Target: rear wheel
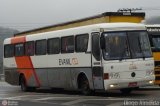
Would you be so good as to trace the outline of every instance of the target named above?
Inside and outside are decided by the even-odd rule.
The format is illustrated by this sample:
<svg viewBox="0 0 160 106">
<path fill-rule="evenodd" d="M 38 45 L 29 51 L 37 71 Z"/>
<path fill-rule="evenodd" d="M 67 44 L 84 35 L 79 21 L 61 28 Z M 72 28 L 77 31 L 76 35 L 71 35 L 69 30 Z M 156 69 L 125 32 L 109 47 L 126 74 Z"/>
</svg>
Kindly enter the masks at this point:
<svg viewBox="0 0 160 106">
<path fill-rule="evenodd" d="M 125 88 L 120 90 L 122 94 L 125 94 L 126 95 L 131 93 L 133 89 L 131 88 Z"/>
<path fill-rule="evenodd" d="M 26 83 L 26 80 L 24 76 L 22 76 L 21 75 L 20 80 L 21 91 L 25 92 L 30 91 L 35 91 L 36 88 L 34 87 L 28 87 Z"/>
<path fill-rule="evenodd" d="M 85 95 L 90 95 L 92 91 L 91 90 L 89 86 L 89 84 L 88 79 L 84 76 L 82 77 L 81 77 L 79 82 L 80 86 L 81 93 Z"/>
<path fill-rule="evenodd" d="M 21 75 L 20 80 L 21 91 L 25 91 L 24 92 L 28 91 L 28 87 L 27 87 L 25 78 L 26 77 L 22 76 Z"/>
</svg>

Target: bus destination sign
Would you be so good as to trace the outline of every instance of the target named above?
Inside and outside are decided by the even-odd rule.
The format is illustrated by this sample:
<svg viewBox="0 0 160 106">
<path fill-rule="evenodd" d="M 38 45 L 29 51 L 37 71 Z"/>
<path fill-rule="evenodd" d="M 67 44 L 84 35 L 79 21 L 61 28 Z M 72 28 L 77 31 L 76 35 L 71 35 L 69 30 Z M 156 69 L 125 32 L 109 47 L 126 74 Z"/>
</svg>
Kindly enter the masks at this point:
<svg viewBox="0 0 160 106">
<path fill-rule="evenodd" d="M 148 27 L 147 30 L 149 32 L 160 32 L 160 27 Z"/>
</svg>

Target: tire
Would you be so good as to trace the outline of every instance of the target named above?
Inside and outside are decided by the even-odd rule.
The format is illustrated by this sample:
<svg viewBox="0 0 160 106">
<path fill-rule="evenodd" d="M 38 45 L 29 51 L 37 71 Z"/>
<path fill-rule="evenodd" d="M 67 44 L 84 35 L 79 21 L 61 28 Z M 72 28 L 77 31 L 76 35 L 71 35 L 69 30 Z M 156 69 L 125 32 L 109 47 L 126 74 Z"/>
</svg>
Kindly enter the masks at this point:
<svg viewBox="0 0 160 106">
<path fill-rule="evenodd" d="M 24 76 L 22 76 L 21 75 L 20 80 L 21 91 L 25 92 L 28 91 L 28 86 L 27 88 L 26 80 Z"/>
<path fill-rule="evenodd" d="M 26 83 L 26 80 L 24 76 L 21 76 L 20 81 L 21 91 L 25 92 L 30 91 L 31 91 L 31 92 L 36 90 L 36 88 L 34 87 L 28 87 Z"/>
<path fill-rule="evenodd" d="M 120 90 L 122 94 L 123 94 L 127 95 L 131 93 L 133 89 L 131 88 L 125 88 Z"/>
<path fill-rule="evenodd" d="M 90 95 L 92 91 L 91 90 L 89 86 L 89 84 L 88 80 L 84 75 L 80 80 L 79 84 L 80 82 L 80 89 L 82 94 L 85 95 Z"/>
</svg>

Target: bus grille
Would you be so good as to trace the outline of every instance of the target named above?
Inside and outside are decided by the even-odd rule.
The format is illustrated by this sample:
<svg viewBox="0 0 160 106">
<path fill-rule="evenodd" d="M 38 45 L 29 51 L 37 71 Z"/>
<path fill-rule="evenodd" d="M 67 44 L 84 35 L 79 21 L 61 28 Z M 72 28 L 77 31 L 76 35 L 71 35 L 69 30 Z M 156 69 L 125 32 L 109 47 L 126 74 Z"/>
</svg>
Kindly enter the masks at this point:
<svg viewBox="0 0 160 106">
<path fill-rule="evenodd" d="M 155 73 L 156 75 L 159 74 L 160 76 L 160 69 L 158 72 L 156 69 Z"/>
<path fill-rule="evenodd" d="M 156 76 L 155 80 L 160 80 L 160 76 Z"/>
<path fill-rule="evenodd" d="M 160 61 L 155 61 L 154 64 L 155 62 L 155 66 L 160 66 Z"/>
</svg>

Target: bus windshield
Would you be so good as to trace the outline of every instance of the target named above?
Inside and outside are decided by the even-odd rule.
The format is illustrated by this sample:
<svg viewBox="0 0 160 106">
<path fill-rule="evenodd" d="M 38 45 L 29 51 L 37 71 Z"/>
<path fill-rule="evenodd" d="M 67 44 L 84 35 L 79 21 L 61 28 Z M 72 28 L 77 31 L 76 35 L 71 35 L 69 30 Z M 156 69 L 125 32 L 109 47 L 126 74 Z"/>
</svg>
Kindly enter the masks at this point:
<svg viewBox="0 0 160 106">
<path fill-rule="evenodd" d="M 151 41 L 152 43 L 152 47 L 156 48 L 154 49 L 156 50 L 160 50 L 160 35 L 152 35 L 152 41 Z"/>
<path fill-rule="evenodd" d="M 146 31 L 133 31 L 131 32 L 109 32 L 103 33 L 105 37 L 105 49 L 103 51 L 103 55 L 105 60 L 114 60 L 119 59 L 119 60 L 123 59 L 134 58 L 145 58 L 150 57 L 152 56 L 149 43 L 148 36 Z"/>
</svg>

